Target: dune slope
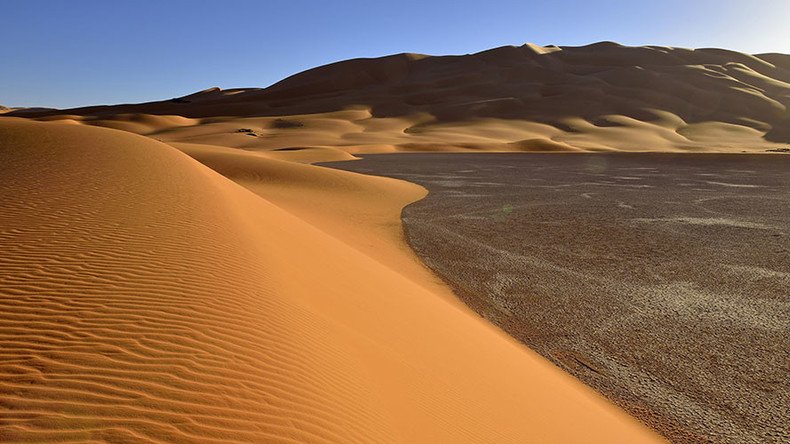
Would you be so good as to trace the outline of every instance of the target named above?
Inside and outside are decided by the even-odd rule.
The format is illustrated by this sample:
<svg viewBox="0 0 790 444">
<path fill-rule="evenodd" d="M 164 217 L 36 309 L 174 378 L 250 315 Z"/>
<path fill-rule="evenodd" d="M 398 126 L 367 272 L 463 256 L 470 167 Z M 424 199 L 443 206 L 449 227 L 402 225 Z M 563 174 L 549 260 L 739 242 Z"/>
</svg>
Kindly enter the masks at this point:
<svg viewBox="0 0 790 444">
<path fill-rule="evenodd" d="M 605 400 L 464 309 L 427 289 L 418 278 L 409 278 L 335 236 L 308 223 L 230 181 L 165 144 L 115 130 L 7 119 L 0 122 L 0 306 L 0 436 L 3 441 L 111 441 L 473 442 L 654 442 L 659 438 Z M 392 191 L 401 197 L 419 189 Z"/>
<path fill-rule="evenodd" d="M 442 150 L 562 151 L 585 150 L 671 151 L 763 151 L 790 144 L 790 56 L 779 54 L 753 55 L 719 49 L 691 49 L 653 46 L 627 47 L 609 41 L 578 47 L 507 46 L 464 56 L 435 56 L 401 54 L 378 58 L 348 60 L 301 72 L 266 88 L 223 90 L 213 88 L 180 98 L 159 102 L 62 110 L 21 110 L 10 114 L 45 119 L 67 119 L 81 123 L 125 129 L 169 141 L 212 144 L 260 150 L 333 148 L 353 152 Z M 177 115 L 192 119 L 173 120 Z"/>
<path fill-rule="evenodd" d="M 16 122 L 2 126 L 2 253 L 0 257 L 2 308 L 2 421 L 0 433 L 4 440 L 130 440 L 258 441 L 272 439 L 305 441 L 385 439 L 390 434 L 374 398 L 354 387 L 361 369 L 325 335 L 327 321 L 297 298 L 276 290 L 276 273 L 266 262 L 294 259 L 269 252 L 268 242 L 243 212 L 252 202 L 234 202 L 235 187 L 169 147 L 119 132 Z M 279 214 L 261 202 L 263 213 Z"/>
</svg>

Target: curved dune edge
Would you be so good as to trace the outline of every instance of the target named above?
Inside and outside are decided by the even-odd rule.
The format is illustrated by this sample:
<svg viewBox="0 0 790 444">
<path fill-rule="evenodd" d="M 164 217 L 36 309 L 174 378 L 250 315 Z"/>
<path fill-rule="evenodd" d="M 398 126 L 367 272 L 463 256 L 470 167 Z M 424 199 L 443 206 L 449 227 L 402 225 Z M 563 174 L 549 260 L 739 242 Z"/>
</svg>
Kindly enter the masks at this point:
<svg viewBox="0 0 790 444">
<path fill-rule="evenodd" d="M 299 207 L 297 192 L 308 183 L 304 166 L 276 168 L 299 185 L 289 196 L 288 185 L 270 187 L 273 203 L 250 192 L 167 145 L 135 135 L 106 129 L 5 119 L 0 124 L 0 342 L 0 436 L 5 441 L 112 441 L 473 442 L 655 442 L 660 438 L 592 391 L 452 301 L 432 291 L 439 285 L 410 270 L 394 245 L 382 255 L 336 220 L 314 222 L 328 208 Z M 371 212 L 368 221 L 387 221 L 387 206 L 419 198 L 419 187 L 379 180 L 381 201 L 390 202 Z M 313 183 L 317 192 L 344 188 L 363 195 L 356 178 L 327 175 Z M 250 190 L 266 181 L 252 173 L 246 175 Z"/>
<path fill-rule="evenodd" d="M 374 177 L 299 163 L 306 160 L 315 161 L 327 160 L 325 153 L 318 151 L 310 158 L 299 152 L 297 159 L 286 157 L 289 161 L 283 161 L 271 152 L 253 152 L 219 146 L 179 143 L 169 143 L 210 168 L 364 254 L 416 282 L 437 295 L 465 307 L 441 280 L 426 268 L 408 245 L 403 232 L 400 216 L 403 207 L 426 196 L 427 190 L 415 184 L 383 177 Z"/>
</svg>

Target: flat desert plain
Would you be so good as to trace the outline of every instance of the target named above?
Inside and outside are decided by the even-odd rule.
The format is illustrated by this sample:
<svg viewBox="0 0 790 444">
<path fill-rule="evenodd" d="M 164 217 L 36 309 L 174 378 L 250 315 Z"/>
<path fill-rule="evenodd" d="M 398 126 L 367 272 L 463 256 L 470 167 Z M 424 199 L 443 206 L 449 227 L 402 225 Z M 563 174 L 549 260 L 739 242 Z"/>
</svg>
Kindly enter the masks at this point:
<svg viewBox="0 0 790 444">
<path fill-rule="evenodd" d="M 366 156 L 363 161 L 328 164 L 337 168 L 404 179 L 427 187 L 429 196 L 404 208 L 403 216 L 408 240 L 426 264 L 442 276 L 478 313 L 678 442 L 781 442 L 790 438 L 783 409 L 790 403 L 790 341 L 786 332 L 790 313 L 790 156 L 707 154 L 506 154 L 414 154 Z"/>
<path fill-rule="evenodd" d="M 667 438 L 732 442 L 786 440 L 786 402 L 786 370 L 777 382 L 770 370 L 786 364 L 787 298 L 766 289 L 786 276 L 780 253 L 763 250 L 784 242 L 786 229 L 785 153 L 790 142 L 790 55 L 649 46 L 635 48 L 606 42 L 580 47 L 504 47 L 462 56 L 407 54 L 344 61 L 299 73 L 267 88 L 212 89 L 156 102 L 65 109 L 4 109 L 0 123 L 0 441 L 9 442 L 661 442 Z M 400 217 L 404 207 L 429 195 L 426 206 L 453 204 L 441 186 L 414 176 L 416 183 L 317 166 L 312 163 L 356 159 L 358 155 L 414 151 L 630 151 L 762 153 L 768 164 L 736 153 L 726 165 L 717 159 L 700 178 L 648 157 L 628 161 L 694 185 L 677 196 L 669 196 L 667 179 L 641 171 L 574 175 L 579 157 L 568 157 L 567 168 L 548 160 L 547 188 L 509 200 L 519 174 L 488 176 L 501 223 L 517 224 L 504 238 L 533 249 L 518 271 L 499 261 L 505 276 L 535 275 L 529 294 L 546 313 L 558 313 L 553 325 L 527 317 L 529 304 L 488 297 L 489 285 L 463 290 L 448 270 L 427 268 L 407 243 Z M 467 250 L 449 242 L 458 261 L 501 245 L 486 232 L 468 236 Z M 637 199 L 629 191 L 639 183 L 652 184 L 659 194 Z M 466 166 L 474 172 L 457 179 L 462 194 L 485 184 L 469 185 L 478 166 Z M 683 328 L 695 336 L 660 347 Z M 578 205 L 549 205 L 555 192 Z M 701 377 L 723 376 L 718 390 Z M 597 273 L 602 278 L 596 286 L 581 278 Z M 480 312 L 482 300 L 499 306 Z M 523 213 L 531 205 L 548 213 Z M 694 206 L 687 199 L 714 198 Z M 752 246 L 738 244 L 745 231 Z M 546 271 L 547 256 L 558 269 Z M 676 355 L 689 350 L 687 363 Z M 407 219 L 410 236 L 416 219 Z M 719 281 L 705 273 L 723 273 Z"/>
</svg>

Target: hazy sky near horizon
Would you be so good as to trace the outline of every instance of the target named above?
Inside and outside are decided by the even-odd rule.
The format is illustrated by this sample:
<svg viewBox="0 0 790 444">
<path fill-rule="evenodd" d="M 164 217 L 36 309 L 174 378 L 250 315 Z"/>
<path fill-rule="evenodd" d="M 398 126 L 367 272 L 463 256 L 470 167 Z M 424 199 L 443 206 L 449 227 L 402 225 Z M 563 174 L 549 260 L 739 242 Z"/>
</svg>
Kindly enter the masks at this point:
<svg viewBox="0 0 790 444">
<path fill-rule="evenodd" d="M 489 1 L 458 0 L 380 2 L 376 1 L 236 0 L 221 1 L 183 0 L 49 0 L 0 1 L 0 104 L 8 106 L 32 106 L 69 107 L 167 99 L 207 88 L 264 87 L 297 72 L 330 62 L 357 57 L 375 57 L 404 51 L 437 55 L 470 53 L 502 45 L 520 45 L 526 42 L 575 46 L 607 39 L 629 45 L 650 44 L 689 47 L 719 47 L 753 53 L 790 51 L 790 0 L 699 0 L 629 1 L 625 0 Z"/>
</svg>

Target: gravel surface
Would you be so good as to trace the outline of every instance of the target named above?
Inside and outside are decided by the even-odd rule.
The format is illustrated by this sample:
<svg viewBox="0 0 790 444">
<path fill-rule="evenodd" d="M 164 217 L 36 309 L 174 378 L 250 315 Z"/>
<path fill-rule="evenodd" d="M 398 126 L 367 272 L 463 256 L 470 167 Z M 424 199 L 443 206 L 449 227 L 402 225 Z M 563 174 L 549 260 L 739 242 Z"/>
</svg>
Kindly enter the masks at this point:
<svg viewBox="0 0 790 444">
<path fill-rule="evenodd" d="M 444 278 L 464 301 L 483 316 L 677 442 L 790 443 L 790 155 L 642 154 L 428 154 L 367 155 L 363 161 L 332 163 L 333 168 L 405 179 L 428 188 L 428 197 L 403 209 L 403 218 L 409 242 L 426 264 Z"/>
</svg>

